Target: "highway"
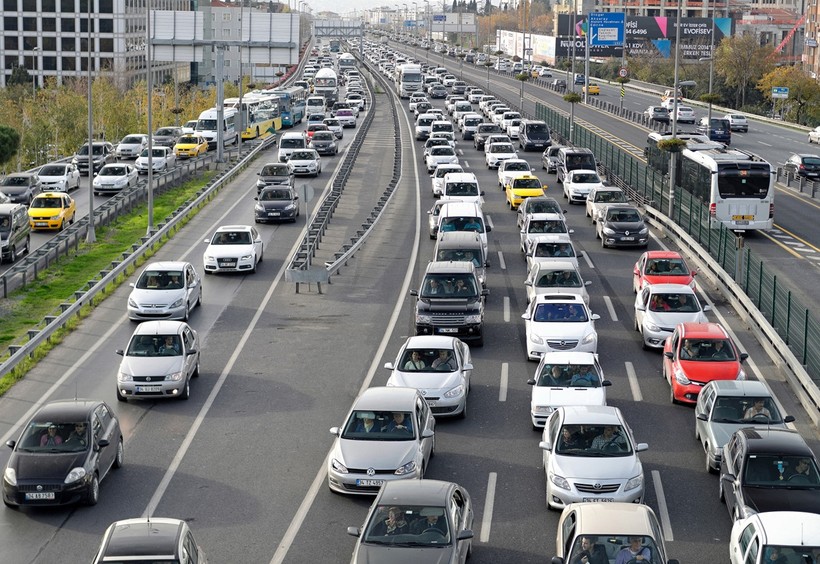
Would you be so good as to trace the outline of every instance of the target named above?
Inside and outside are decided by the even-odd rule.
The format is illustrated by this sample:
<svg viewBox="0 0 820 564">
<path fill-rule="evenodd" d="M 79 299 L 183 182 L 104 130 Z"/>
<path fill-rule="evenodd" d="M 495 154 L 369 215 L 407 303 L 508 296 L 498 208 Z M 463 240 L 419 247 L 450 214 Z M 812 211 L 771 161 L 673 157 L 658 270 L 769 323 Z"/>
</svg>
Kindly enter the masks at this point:
<svg viewBox="0 0 820 564">
<path fill-rule="evenodd" d="M 125 431 L 125 467 L 103 480 L 98 506 L 0 511 L 0 536 L 4 561 L 19 563 L 88 562 L 105 528 L 114 520 L 146 514 L 187 519 L 212 563 L 347 562 L 355 541 L 344 530 L 361 524 L 371 500 L 339 496 L 327 490 L 324 461 L 332 441 L 328 428 L 341 424 L 360 388 L 384 384 L 389 374 L 382 368 L 412 331 L 412 302 L 407 291 L 415 286 L 434 248 L 426 233 L 426 211 L 433 204 L 429 178 L 419 165 L 418 144 L 412 140 L 409 118 L 402 114 L 403 162 L 401 183 L 387 213 L 366 245 L 320 295 L 315 287 L 298 292 L 284 281 L 283 267 L 301 236 L 299 223 L 259 227 L 265 241 L 265 259 L 255 275 L 206 277 L 203 305 L 192 313 L 191 323 L 203 340 L 201 377 L 193 383 L 189 402 L 117 402 L 115 395 L 116 349 L 124 346 L 135 326 L 124 316 L 128 287 L 124 284 L 0 401 L 0 437 L 14 438 L 27 411 L 42 400 L 89 396 L 106 400 L 118 414 Z M 485 211 L 492 223 L 486 346 L 472 351 L 475 365 L 467 420 L 438 423 L 436 452 L 426 477 L 460 482 L 471 492 L 476 514 L 473 563 L 543 562 L 553 555 L 557 513 L 546 510 L 539 435 L 530 429 L 528 379 L 536 365 L 525 360 L 523 320 L 525 264 L 520 255 L 514 215 L 507 210 L 495 176 L 469 142 L 458 144 L 463 166 L 476 174 L 486 193 Z M 581 206 L 566 206 L 576 246 L 585 252 L 581 274 L 590 281 L 591 309 L 598 314 L 599 352 L 609 380 L 608 402 L 621 408 L 638 441 L 650 443 L 643 455 L 647 503 L 661 515 L 671 556 L 683 562 L 727 561 L 730 520 L 717 495 L 717 477 L 706 473 L 699 445 L 693 438 L 693 409 L 669 404 L 669 386 L 660 377 L 660 354 L 643 351 L 632 323 L 631 267 L 641 250 L 601 250 Z M 154 259 L 190 260 L 201 272 L 203 239 L 219 225 L 252 222 L 255 177 L 265 158 L 247 170 L 157 253 Z M 734 329 L 742 350 L 750 352 L 749 373 L 765 378 L 817 453 L 819 440 L 768 358 L 719 296 L 709 295 L 716 308 L 709 316 Z M 380 192 L 390 173 L 367 162 L 385 157 L 383 136 L 393 131 L 385 93 L 367 110 L 380 112 L 353 173 L 370 174 L 367 185 Z M 525 154 L 557 198 L 555 179 L 539 169 L 540 153 Z M 332 176 L 328 173 L 307 181 L 318 195 Z M 671 244 L 653 238 L 650 249 Z M 325 172 L 337 163 L 338 159 L 325 159 Z"/>
</svg>

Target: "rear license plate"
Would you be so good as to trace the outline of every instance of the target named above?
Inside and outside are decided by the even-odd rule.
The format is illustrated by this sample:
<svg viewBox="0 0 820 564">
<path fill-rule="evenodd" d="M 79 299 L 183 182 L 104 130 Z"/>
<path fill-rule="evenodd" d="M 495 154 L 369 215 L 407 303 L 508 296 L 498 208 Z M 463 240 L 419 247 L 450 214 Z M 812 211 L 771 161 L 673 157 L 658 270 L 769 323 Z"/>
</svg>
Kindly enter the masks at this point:
<svg viewBox="0 0 820 564">
<path fill-rule="evenodd" d="M 384 484 L 384 480 L 362 479 L 356 479 L 356 486 L 367 487 L 380 486 Z"/>
<path fill-rule="evenodd" d="M 25 500 L 55 500 L 55 492 L 32 492 L 25 494 Z"/>
<path fill-rule="evenodd" d="M 595 497 L 591 498 L 582 498 L 583 503 L 584 502 L 614 502 L 614 498 L 600 498 Z"/>
<path fill-rule="evenodd" d="M 459 329 L 455 328 L 439 328 L 438 331 L 440 333 L 449 333 L 447 334 L 453 333 L 457 333 Z"/>
<path fill-rule="evenodd" d="M 138 393 L 142 393 L 161 392 L 162 389 L 161 386 L 136 386 L 136 390 Z"/>
<path fill-rule="evenodd" d="M 733 222 L 737 225 L 749 225 L 750 222 L 746 220 L 737 220 Z"/>
</svg>

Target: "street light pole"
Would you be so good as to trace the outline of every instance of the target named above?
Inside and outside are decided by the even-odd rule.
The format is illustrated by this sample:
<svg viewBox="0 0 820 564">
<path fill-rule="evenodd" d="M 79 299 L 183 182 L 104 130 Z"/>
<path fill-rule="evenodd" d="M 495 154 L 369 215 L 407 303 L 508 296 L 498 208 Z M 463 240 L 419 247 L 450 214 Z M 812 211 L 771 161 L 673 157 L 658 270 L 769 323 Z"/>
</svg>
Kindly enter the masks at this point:
<svg viewBox="0 0 820 564">
<path fill-rule="evenodd" d="M 680 86 L 679 75 L 679 66 L 681 15 L 681 0 L 678 1 L 676 20 L 675 47 L 674 72 L 674 78 L 672 128 L 672 139 L 676 138 L 677 132 L 677 123 L 678 117 L 677 113 L 678 105 L 678 94 Z M 676 163 L 677 152 L 673 150 L 670 154 L 669 181 L 669 196 L 668 215 L 671 219 L 673 215 L 675 191 Z"/>
<path fill-rule="evenodd" d="M 571 80 L 569 81 L 571 85 L 571 91 L 575 93 L 575 70 L 576 48 L 576 36 L 577 14 L 577 0 L 573 0 L 572 27 L 570 35 L 571 41 Z M 573 124 L 571 122 L 570 131 L 572 131 Z"/>
<path fill-rule="evenodd" d="M 36 77 L 36 57 L 37 53 L 40 49 L 38 45 L 32 48 L 32 93 L 34 98 L 36 95 L 37 78 Z"/>
</svg>

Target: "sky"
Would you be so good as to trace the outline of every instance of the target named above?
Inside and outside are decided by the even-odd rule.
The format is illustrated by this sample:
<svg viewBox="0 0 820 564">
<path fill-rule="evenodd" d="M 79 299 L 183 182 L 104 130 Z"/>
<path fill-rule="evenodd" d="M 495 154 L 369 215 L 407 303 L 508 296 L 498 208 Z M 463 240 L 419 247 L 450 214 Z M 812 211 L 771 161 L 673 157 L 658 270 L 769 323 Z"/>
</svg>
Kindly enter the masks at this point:
<svg viewBox="0 0 820 564">
<path fill-rule="evenodd" d="M 396 1 L 374 0 L 307 0 L 307 3 L 315 14 L 322 11 L 331 11 L 346 17 L 352 16 L 354 10 L 360 11 L 382 7 L 393 10 L 398 6 L 403 10 L 403 5 L 407 3 L 410 14 L 414 8 L 413 3 L 406 1 L 400 2 Z M 430 0 L 431 11 L 437 12 L 441 12 L 441 0 Z M 416 0 L 419 12 L 423 12 L 427 5 L 422 1 Z M 449 0 L 448 6 L 452 5 L 452 0 Z"/>
</svg>

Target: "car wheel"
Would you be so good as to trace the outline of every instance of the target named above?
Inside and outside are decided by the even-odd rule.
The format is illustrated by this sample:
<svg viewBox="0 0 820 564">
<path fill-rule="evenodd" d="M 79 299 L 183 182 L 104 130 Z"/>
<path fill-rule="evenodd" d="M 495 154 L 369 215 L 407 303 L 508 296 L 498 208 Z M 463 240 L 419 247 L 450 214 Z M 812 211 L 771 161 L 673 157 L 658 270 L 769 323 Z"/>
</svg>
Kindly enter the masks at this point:
<svg viewBox="0 0 820 564">
<path fill-rule="evenodd" d="M 709 446 L 707 442 L 705 454 L 704 452 L 705 465 L 707 473 L 712 474 L 716 474 L 717 470 L 712 466 L 710 462 L 708 453 L 709 449 Z"/>
<path fill-rule="evenodd" d="M 188 400 L 190 396 L 190 378 L 186 378 L 186 381 L 181 393 L 179 397 L 180 400 Z"/>
<path fill-rule="evenodd" d="M 257 263 L 259 263 L 263 262 L 264 256 L 264 249 L 263 247 L 261 251 L 260 249 L 260 253 Z"/>
<path fill-rule="evenodd" d="M 72 214 L 69 224 L 72 225 L 74 224 L 76 217 L 76 211 L 75 214 Z"/>
<path fill-rule="evenodd" d="M 185 312 L 182 320 L 186 322 L 189 320 L 190 308 L 190 302 L 186 302 Z"/>
<path fill-rule="evenodd" d="M 600 237 L 601 243 L 601 247 L 605 249 L 607 246 L 605 240 L 606 239 L 602 236 L 604 235 L 602 233 Z"/>
<path fill-rule="evenodd" d="M 198 357 L 194 370 L 192 374 L 192 378 L 198 378 L 200 374 L 200 360 Z"/>
<path fill-rule="evenodd" d="M 99 500 L 99 478 L 95 472 L 92 477 L 88 489 L 86 496 L 85 504 L 89 506 L 93 506 L 97 504 Z"/>
<path fill-rule="evenodd" d="M 465 403 L 463 409 L 459 415 L 458 414 L 458 419 L 466 419 L 467 415 L 467 406 L 466 397 L 465 399 Z"/>
<path fill-rule="evenodd" d="M 679 403 L 675 396 L 674 389 L 674 388 L 670 381 L 670 402 L 674 405 Z M 647 348 L 644 341 L 644 349 L 646 349 Z"/>
<path fill-rule="evenodd" d="M 120 437 L 117 444 L 117 452 L 113 463 L 113 467 L 117 469 L 121 468 L 124 463 L 124 448 L 123 441 L 122 437 Z"/>
<path fill-rule="evenodd" d="M 16 247 L 12 247 L 10 255 L 10 262 L 12 263 L 16 262 L 17 258 L 17 252 Z"/>
<path fill-rule="evenodd" d="M 201 306 L 203 298 L 202 297 L 202 291 L 200 288 L 200 292 L 197 299 L 196 304 L 197 306 Z"/>
</svg>

